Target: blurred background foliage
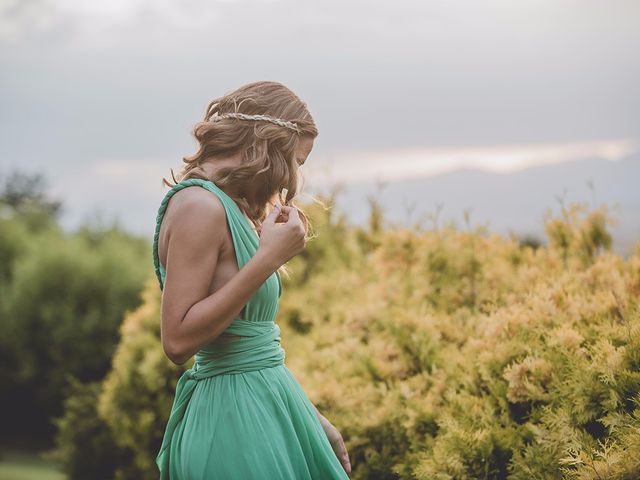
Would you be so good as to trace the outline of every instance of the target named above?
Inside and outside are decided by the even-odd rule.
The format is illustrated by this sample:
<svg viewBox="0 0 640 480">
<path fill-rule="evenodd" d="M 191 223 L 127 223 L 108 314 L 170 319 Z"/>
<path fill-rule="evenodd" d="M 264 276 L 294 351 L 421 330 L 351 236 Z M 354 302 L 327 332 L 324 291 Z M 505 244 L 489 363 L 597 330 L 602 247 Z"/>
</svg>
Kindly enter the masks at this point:
<svg viewBox="0 0 640 480">
<path fill-rule="evenodd" d="M 628 259 L 612 254 L 608 227 L 613 221 L 606 207 L 574 203 L 546 211 L 546 239 L 498 236 L 474 224 L 466 211 L 463 226 L 440 224 L 435 216 L 430 226 L 390 227 L 374 197 L 370 199 L 371 213 L 368 227 L 349 226 L 329 197 L 305 207 L 319 236 L 291 261 L 278 316 L 287 364 L 318 408 L 344 435 L 356 479 L 638 479 L 640 470 L 640 242 Z M 151 268 L 150 239 L 131 238 L 117 227 L 85 227 L 74 233 L 63 233 L 56 224 L 58 205 L 41 192 L 41 183 L 13 180 L 1 192 L 0 244 L 1 388 L 4 442 L 29 442 L 49 448 L 49 454 L 72 479 L 157 479 L 155 460 L 179 375 L 193 363 L 175 366 L 164 357 L 159 337 L 160 291 Z"/>
<path fill-rule="evenodd" d="M 56 223 L 62 204 L 47 197 L 43 178 L 16 172 L 3 179 L 0 195 L 0 320 L 2 331 L 0 338 L 0 396 L 3 405 L 0 409 L 1 437 L 3 443 L 18 446 L 45 446 L 51 443 L 55 430 L 50 418 L 61 413 L 71 377 L 83 382 L 100 381 L 109 370 L 118 339 L 118 328 L 126 312 L 140 306 L 143 283 L 149 274 L 147 240 L 130 236 L 117 226 L 86 225 L 72 233 L 64 232 Z"/>
</svg>

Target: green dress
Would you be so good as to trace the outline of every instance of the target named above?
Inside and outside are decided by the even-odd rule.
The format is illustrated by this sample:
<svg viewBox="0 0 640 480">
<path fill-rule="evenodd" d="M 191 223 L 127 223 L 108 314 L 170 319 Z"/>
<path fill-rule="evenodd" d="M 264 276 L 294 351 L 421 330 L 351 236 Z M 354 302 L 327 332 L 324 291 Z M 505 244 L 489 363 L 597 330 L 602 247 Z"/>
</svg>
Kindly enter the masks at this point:
<svg viewBox="0 0 640 480">
<path fill-rule="evenodd" d="M 235 319 L 224 332 L 243 339 L 220 344 L 208 344 L 196 353 L 193 367 L 184 372 L 178 381 L 174 400 L 161 447 L 156 459 L 161 479 L 179 480 L 218 479 L 266 480 L 345 479 L 349 478 L 336 456 L 318 419 L 314 408 L 298 381 L 284 363 L 285 352 L 280 343 L 280 328 L 275 321 L 283 285 L 277 270 L 261 286 L 245 306 L 244 319 Z M 160 227 L 169 199 L 179 190 L 196 185 L 203 187 L 217 196 L 224 206 L 239 268 L 243 267 L 256 252 L 259 245 L 259 237 L 234 200 L 210 180 L 192 178 L 181 181 L 167 192 L 158 211 L 153 244 L 153 256 L 155 271 L 162 290 L 166 274 L 158 255 L 158 242 Z"/>
</svg>

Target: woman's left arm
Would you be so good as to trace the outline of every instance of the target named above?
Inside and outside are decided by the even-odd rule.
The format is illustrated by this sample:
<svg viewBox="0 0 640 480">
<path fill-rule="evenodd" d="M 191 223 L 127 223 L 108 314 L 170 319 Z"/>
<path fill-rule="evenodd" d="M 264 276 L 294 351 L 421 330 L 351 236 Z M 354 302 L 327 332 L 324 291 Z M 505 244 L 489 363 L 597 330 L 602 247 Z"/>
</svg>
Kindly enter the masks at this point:
<svg viewBox="0 0 640 480">
<path fill-rule="evenodd" d="M 347 474 L 351 472 L 351 466 L 347 450 L 341 434 L 319 411 L 314 405 L 317 416 L 330 443 L 337 457 L 340 461 Z"/>
</svg>

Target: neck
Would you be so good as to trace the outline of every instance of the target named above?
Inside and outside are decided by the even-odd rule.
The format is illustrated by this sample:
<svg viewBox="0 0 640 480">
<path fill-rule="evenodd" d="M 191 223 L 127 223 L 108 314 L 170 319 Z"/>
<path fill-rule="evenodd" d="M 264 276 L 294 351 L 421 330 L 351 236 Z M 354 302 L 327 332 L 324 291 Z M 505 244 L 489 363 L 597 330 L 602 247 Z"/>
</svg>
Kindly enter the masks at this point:
<svg viewBox="0 0 640 480">
<path fill-rule="evenodd" d="M 212 157 L 203 163 L 200 168 L 204 173 L 207 178 L 215 182 L 214 178 L 216 173 L 219 169 L 224 168 L 231 166 L 235 166 L 239 165 L 239 159 L 235 156 L 221 158 L 219 157 Z M 233 191 L 226 189 L 225 193 L 231 197 L 236 198 L 238 197 L 238 192 Z"/>
</svg>

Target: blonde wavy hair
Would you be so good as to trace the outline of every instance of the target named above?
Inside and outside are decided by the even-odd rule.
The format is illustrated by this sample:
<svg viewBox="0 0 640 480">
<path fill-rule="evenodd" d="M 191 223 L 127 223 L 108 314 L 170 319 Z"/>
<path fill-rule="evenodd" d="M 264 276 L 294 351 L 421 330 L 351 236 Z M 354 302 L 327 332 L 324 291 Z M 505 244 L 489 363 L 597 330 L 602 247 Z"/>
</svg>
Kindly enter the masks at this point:
<svg viewBox="0 0 640 480">
<path fill-rule="evenodd" d="M 174 185 L 163 178 L 163 184 L 172 187 L 177 183 L 188 178 L 199 178 L 212 181 L 225 191 L 239 192 L 238 197 L 232 197 L 246 216 L 252 221 L 260 234 L 263 221 L 277 200 L 282 204 L 294 206 L 298 210 L 309 239 L 311 227 L 308 217 L 293 200 L 304 183 L 295 154 L 300 138 L 305 135 L 315 138 L 319 134 L 316 125 L 304 102 L 282 83 L 273 81 L 258 81 L 243 86 L 211 101 L 207 107 L 203 120 L 195 124 L 192 133 L 199 143 L 199 150 L 194 154 L 183 158 L 184 165 L 177 178 L 171 168 Z M 241 152 L 241 162 L 239 166 L 220 168 L 212 179 L 200 167 L 210 157 L 218 155 L 232 155 Z M 298 126 L 294 129 L 268 121 L 238 118 L 219 118 L 225 113 L 266 116 L 294 123 Z M 287 192 L 284 199 L 282 191 L 286 188 Z M 245 188 L 249 184 L 253 185 L 251 189 Z"/>
</svg>

